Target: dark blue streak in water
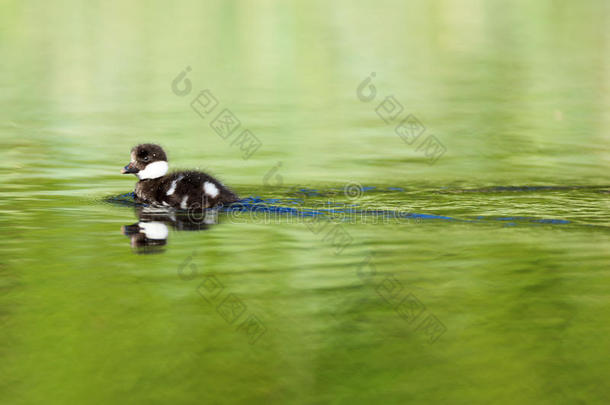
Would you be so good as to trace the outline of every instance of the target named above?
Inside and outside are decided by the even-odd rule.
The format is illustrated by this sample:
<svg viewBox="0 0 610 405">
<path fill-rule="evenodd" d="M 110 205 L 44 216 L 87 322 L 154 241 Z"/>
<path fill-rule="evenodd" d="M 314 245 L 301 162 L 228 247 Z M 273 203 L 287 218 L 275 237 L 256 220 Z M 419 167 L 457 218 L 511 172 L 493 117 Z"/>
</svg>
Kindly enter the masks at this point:
<svg viewBox="0 0 610 405">
<path fill-rule="evenodd" d="M 451 217 L 427 214 L 405 213 L 399 211 L 383 210 L 361 210 L 353 208 L 348 208 L 342 209 L 338 208 L 324 209 L 301 209 L 272 205 L 282 201 L 277 199 L 262 199 L 259 197 L 250 197 L 241 200 L 227 207 L 221 209 L 222 212 L 236 212 L 234 211 L 279 214 L 286 214 L 305 217 L 324 216 L 338 214 L 364 214 L 378 217 L 391 218 L 439 219 L 455 221 L 460 221 Z"/>
<path fill-rule="evenodd" d="M 498 221 L 506 222 L 504 226 L 514 226 L 518 223 L 535 223 L 559 225 L 570 224 L 569 220 L 555 219 L 539 219 L 531 217 L 489 217 L 479 216 L 472 219 L 461 219 L 438 215 L 413 213 L 389 210 L 359 210 L 356 205 L 351 205 L 347 208 L 309 209 L 288 207 L 277 204 L 299 204 L 304 201 L 298 198 L 280 199 L 276 198 L 268 199 L 263 199 L 259 197 L 248 197 L 228 206 L 220 208 L 220 212 L 252 212 L 262 214 L 290 215 L 301 217 L 331 217 L 338 214 L 361 215 L 366 215 L 374 217 L 402 219 L 440 220 L 462 222 L 475 222 Z M 131 206 L 147 206 L 147 204 L 136 203 L 134 199 L 136 195 L 132 192 L 108 198 L 107 201 L 115 204 Z M 301 189 L 300 192 L 307 192 L 310 196 L 312 190 Z"/>
<path fill-rule="evenodd" d="M 487 219 L 499 221 L 524 221 L 544 223 L 563 224 L 567 224 L 571 222 L 567 220 L 555 219 L 538 219 L 530 217 L 491 217 Z M 487 218 L 479 216 L 477 219 L 485 219 Z"/>
</svg>

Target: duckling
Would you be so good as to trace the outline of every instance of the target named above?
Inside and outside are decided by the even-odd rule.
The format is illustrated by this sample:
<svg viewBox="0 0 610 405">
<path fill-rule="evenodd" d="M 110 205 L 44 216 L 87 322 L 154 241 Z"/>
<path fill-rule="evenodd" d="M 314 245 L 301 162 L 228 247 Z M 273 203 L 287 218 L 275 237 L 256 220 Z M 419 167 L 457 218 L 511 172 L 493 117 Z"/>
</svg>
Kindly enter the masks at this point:
<svg viewBox="0 0 610 405">
<path fill-rule="evenodd" d="M 202 172 L 190 170 L 167 173 L 169 168 L 166 153 L 159 145 L 151 144 L 140 144 L 131 149 L 131 162 L 121 170 L 121 174 L 135 174 L 139 180 L 136 184 L 135 190 L 136 200 L 153 205 L 169 207 L 186 210 L 191 209 L 203 209 L 232 203 L 239 200 L 238 196 L 214 177 Z"/>
</svg>

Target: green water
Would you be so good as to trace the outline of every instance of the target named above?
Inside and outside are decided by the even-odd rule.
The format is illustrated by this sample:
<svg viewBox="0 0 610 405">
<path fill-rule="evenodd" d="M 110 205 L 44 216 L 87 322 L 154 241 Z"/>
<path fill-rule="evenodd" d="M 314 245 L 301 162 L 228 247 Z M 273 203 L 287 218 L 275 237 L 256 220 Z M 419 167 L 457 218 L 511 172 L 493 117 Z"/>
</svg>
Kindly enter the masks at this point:
<svg viewBox="0 0 610 405">
<path fill-rule="evenodd" d="M 321 2 L 87 2 L 0 2 L 0 293 L 0 402 L 7 404 L 80 403 L 460 403 L 605 404 L 609 402 L 610 206 L 610 3 L 603 1 L 522 1 Z M 180 231 L 170 225 L 166 244 L 144 255 L 120 229 L 139 220 L 133 207 L 108 203 L 105 198 L 132 191 L 135 178 L 118 174 L 129 159 L 129 149 L 140 141 L 162 143 L 174 168 L 201 168 L 218 176 L 243 197 L 300 198 L 295 209 L 320 208 L 330 200 L 374 210 L 400 211 L 455 218 L 385 221 L 362 218 L 311 223 L 286 215 L 267 220 L 259 215 L 220 213 L 217 224 L 202 231 Z M 216 114 L 226 107 L 242 122 L 238 132 L 224 139 L 209 126 Z M 394 128 L 411 113 L 426 129 L 411 145 L 399 137 Z M 217 110 L 202 119 L 190 104 L 206 88 L 218 101 Z M 403 107 L 400 116 L 386 124 L 375 110 L 390 95 Z M 246 128 L 260 140 L 260 146 L 247 160 L 235 139 Z M 172 81 L 188 66 L 191 92 L 182 96 L 172 91 Z M 374 188 L 349 199 L 341 190 L 352 183 Z M 365 102 L 372 88 L 358 86 L 374 72 L 375 99 Z M 332 232 L 338 226 L 349 236 L 340 245 Z M 440 141 L 442 149 L 421 147 L 429 139 Z M 318 193 L 300 194 L 298 188 L 316 189 Z M 443 150 L 442 156 L 427 156 L 431 150 Z"/>
</svg>

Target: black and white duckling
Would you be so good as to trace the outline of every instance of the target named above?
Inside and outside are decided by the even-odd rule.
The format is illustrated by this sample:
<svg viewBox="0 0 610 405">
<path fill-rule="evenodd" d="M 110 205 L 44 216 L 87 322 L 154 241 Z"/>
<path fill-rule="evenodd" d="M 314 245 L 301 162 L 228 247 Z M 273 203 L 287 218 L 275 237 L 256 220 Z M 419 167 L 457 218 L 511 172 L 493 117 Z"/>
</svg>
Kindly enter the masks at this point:
<svg viewBox="0 0 610 405">
<path fill-rule="evenodd" d="M 135 174 L 139 179 L 135 188 L 136 201 L 161 206 L 172 207 L 178 209 L 201 209 L 214 207 L 220 205 L 226 205 L 238 201 L 238 196 L 215 178 L 205 173 L 197 171 L 181 171 L 168 173 L 168 160 L 166 154 L 159 145 L 151 144 L 141 144 L 134 147 L 131 151 L 131 162 L 121 170 L 122 174 Z"/>
</svg>

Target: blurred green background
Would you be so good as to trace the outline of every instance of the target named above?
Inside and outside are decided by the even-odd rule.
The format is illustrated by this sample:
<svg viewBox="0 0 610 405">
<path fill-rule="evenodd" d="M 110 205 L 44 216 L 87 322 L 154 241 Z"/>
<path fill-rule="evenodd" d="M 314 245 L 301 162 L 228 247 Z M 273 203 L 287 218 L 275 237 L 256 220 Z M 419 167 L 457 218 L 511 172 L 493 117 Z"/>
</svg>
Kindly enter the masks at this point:
<svg viewBox="0 0 610 405">
<path fill-rule="evenodd" d="M 437 1 L 255 1 L 166 2 L 156 1 L 0 1 L 0 316 L 0 402 L 10 404 L 53 403 L 537 403 L 608 403 L 610 294 L 609 172 L 610 154 L 610 5 L 607 1 Z M 460 219 L 510 217 L 566 220 L 567 225 L 517 221 L 454 222 L 436 220 L 342 224 L 353 242 L 338 253 L 331 240 L 299 221 L 282 218 L 269 223 L 250 216 L 220 215 L 220 224 L 200 233 L 172 230 L 162 254 L 138 255 L 120 229 L 139 220 L 133 208 L 105 203 L 105 198 L 132 191 L 135 179 L 118 173 L 128 161 L 130 147 L 141 142 L 160 142 L 168 152 L 171 167 L 208 170 L 245 197 L 288 198 L 296 185 L 321 191 L 304 197 L 302 207 L 319 206 L 330 198 L 373 208 L 449 216 Z M 247 161 L 237 146 L 217 135 L 189 104 L 202 89 L 209 89 L 262 143 Z M 389 279 L 413 297 L 446 328 L 437 341 L 382 297 Z M 433 165 L 417 143 L 409 146 L 394 131 L 396 122 L 412 113 L 441 144 L 447 150 Z M 212 275 L 248 308 L 242 318 L 230 324 L 197 290 Z M 386 96 L 394 96 L 405 110 L 395 123 L 385 124 L 374 111 Z M 256 315 L 267 331 L 253 345 L 239 325 L 249 313 Z M 188 66 L 192 92 L 184 97 L 172 93 L 172 81 Z M 372 73 L 377 96 L 371 103 L 358 100 L 357 87 Z M 339 191 L 349 181 L 374 188 L 353 201 Z M 362 277 L 363 266 L 375 266 L 376 282 Z M 179 268 L 198 269 L 193 277 L 180 277 Z"/>
</svg>

